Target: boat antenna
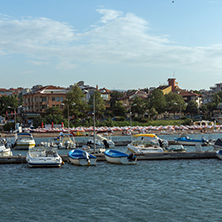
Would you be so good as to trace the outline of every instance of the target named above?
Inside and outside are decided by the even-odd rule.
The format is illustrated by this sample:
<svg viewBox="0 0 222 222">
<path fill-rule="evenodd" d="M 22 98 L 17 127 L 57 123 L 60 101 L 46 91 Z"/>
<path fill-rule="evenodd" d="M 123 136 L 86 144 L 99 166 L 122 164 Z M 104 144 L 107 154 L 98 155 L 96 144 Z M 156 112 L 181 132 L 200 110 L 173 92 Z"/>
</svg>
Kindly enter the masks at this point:
<svg viewBox="0 0 222 222">
<path fill-rule="evenodd" d="M 94 128 L 93 126 L 94 132 L 94 154 L 96 149 L 95 138 L 96 140 L 95 135 L 95 92 L 94 90 L 93 103 L 93 116 Z"/>
</svg>

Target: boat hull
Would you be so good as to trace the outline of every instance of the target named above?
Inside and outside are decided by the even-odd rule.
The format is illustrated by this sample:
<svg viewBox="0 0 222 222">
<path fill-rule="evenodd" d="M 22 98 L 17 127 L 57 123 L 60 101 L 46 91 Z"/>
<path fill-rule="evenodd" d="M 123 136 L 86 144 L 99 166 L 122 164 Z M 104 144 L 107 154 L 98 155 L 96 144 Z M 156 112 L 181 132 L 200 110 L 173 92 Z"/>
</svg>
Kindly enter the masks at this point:
<svg viewBox="0 0 222 222">
<path fill-rule="evenodd" d="M 96 156 L 93 155 L 85 151 L 77 149 L 70 151 L 68 155 L 68 158 L 71 163 L 75 165 L 84 166 L 95 166 L 96 164 L 96 160 L 97 162 Z"/>
<path fill-rule="evenodd" d="M 11 149 L 10 148 L 6 148 L 6 149 L 0 151 L 0 157 L 7 156 L 12 156 L 13 155 Z"/>
<path fill-rule="evenodd" d="M 222 150 L 219 150 L 216 152 L 216 156 L 220 159 L 222 160 Z"/>
<path fill-rule="evenodd" d="M 185 141 L 175 140 L 176 143 L 180 145 L 184 145 L 193 146 L 200 144 L 200 145 L 204 145 L 205 144 L 201 141 L 195 141 L 197 142 L 193 141 Z"/>
<path fill-rule="evenodd" d="M 20 149 L 29 150 L 27 149 L 31 148 L 35 147 L 35 141 L 31 142 L 24 142 L 20 141 L 22 142 L 16 142 L 14 149 L 22 150 Z"/>
<path fill-rule="evenodd" d="M 59 155 L 59 157 L 32 157 L 28 154 L 27 153 L 26 159 L 28 167 L 61 167 L 61 166 L 63 163 L 62 159 Z"/>
<path fill-rule="evenodd" d="M 129 160 L 128 157 L 110 157 L 106 155 L 105 156 L 105 157 L 107 161 L 108 162 L 113 164 L 117 164 L 130 165 L 134 165 L 138 163 L 134 160 Z"/>
<path fill-rule="evenodd" d="M 97 159 L 96 159 L 92 158 L 94 159 L 89 159 L 89 161 L 86 159 L 75 159 L 68 157 L 70 162 L 75 165 L 82 166 L 95 166 L 96 164 Z"/>
<path fill-rule="evenodd" d="M 155 146 L 151 147 L 138 146 L 134 146 L 130 144 L 128 144 L 127 149 L 128 147 L 128 152 L 131 153 L 138 153 L 142 154 L 153 153 L 162 153 L 165 151 L 160 147 L 153 147 Z"/>
</svg>

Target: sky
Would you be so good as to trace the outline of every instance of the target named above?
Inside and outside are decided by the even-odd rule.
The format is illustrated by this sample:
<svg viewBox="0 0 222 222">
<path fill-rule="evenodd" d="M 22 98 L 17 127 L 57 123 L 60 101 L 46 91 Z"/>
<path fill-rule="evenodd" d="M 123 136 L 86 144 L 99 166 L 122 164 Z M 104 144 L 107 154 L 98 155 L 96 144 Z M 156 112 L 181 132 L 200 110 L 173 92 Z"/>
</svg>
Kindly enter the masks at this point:
<svg viewBox="0 0 222 222">
<path fill-rule="evenodd" d="M 167 78 L 175 78 L 180 88 L 190 90 L 209 89 L 222 81 L 222 0 L 216 0 L 103 0 L 40 0 L 36 1 L 26 0 L 0 0 L 0 88 L 24 87 L 30 88 L 35 85 L 52 85 L 64 87 L 83 81 L 88 85 L 113 90 L 121 90 L 157 87 L 168 83 Z"/>
</svg>

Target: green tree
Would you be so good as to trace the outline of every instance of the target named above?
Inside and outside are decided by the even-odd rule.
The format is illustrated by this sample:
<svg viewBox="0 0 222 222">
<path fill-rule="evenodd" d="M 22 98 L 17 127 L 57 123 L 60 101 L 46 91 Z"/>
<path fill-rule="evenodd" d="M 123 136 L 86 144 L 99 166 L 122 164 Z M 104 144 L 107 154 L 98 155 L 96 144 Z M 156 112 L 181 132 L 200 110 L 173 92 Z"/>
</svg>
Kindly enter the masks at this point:
<svg viewBox="0 0 222 222">
<path fill-rule="evenodd" d="M 18 99 L 16 95 L 8 96 L 4 96 L 4 94 L 1 98 L 0 96 L 0 115 L 1 115 L 5 116 L 6 114 L 6 110 L 9 114 L 12 110 L 14 113 L 14 109 L 18 109 L 17 108 L 20 104 Z"/>
<path fill-rule="evenodd" d="M 120 100 L 119 99 L 123 97 L 124 95 L 124 93 L 119 91 L 113 91 L 110 95 L 111 99 L 110 100 L 110 104 L 111 108 L 114 107 L 116 102 Z"/>
<path fill-rule="evenodd" d="M 170 94 L 165 95 L 166 105 L 166 110 L 169 112 L 181 112 L 186 109 L 185 105 L 185 102 L 182 96 L 179 94 L 172 92 L 168 93 Z"/>
<path fill-rule="evenodd" d="M 192 100 L 191 99 L 188 103 L 187 108 L 186 106 L 186 111 L 187 113 L 191 113 L 192 115 L 196 115 L 198 112 L 198 105 L 196 101 Z"/>
<path fill-rule="evenodd" d="M 118 116 L 122 116 L 125 117 L 126 115 L 127 110 L 125 106 L 123 105 L 122 101 L 116 101 L 116 102 L 112 110 L 114 115 Z"/>
<path fill-rule="evenodd" d="M 144 115 L 147 108 L 146 100 L 139 97 L 135 97 L 131 106 L 131 109 L 132 113 L 136 113 L 141 116 Z"/>
<path fill-rule="evenodd" d="M 47 109 L 45 115 L 54 115 L 52 114 L 58 115 L 62 115 L 62 110 L 58 107 L 51 107 Z"/>
<path fill-rule="evenodd" d="M 76 85 L 78 84 L 74 84 L 71 88 L 71 90 L 66 94 L 66 98 L 64 101 L 64 103 L 66 106 L 64 110 L 64 114 L 67 118 L 68 117 L 68 113 L 69 111 L 69 115 L 72 116 L 74 115 L 75 118 L 84 117 L 85 117 L 87 112 L 88 112 L 88 105 L 85 99 L 85 96 L 83 92 L 79 86 Z"/>
<path fill-rule="evenodd" d="M 217 105 L 222 102 L 222 91 L 218 91 L 220 92 L 214 94 L 213 97 L 213 103 L 215 103 Z"/>
<path fill-rule="evenodd" d="M 166 102 L 165 99 L 163 92 L 159 89 L 154 89 L 152 92 L 150 100 L 150 107 L 153 108 L 151 107 L 155 108 L 155 110 L 159 113 L 161 113 L 165 111 Z"/>
<path fill-rule="evenodd" d="M 104 114 L 105 109 L 106 109 L 104 100 L 103 99 L 101 96 L 101 93 L 97 90 L 95 90 L 91 96 L 89 100 L 89 104 L 90 110 L 93 114 L 94 110 L 94 95 L 95 97 L 95 114 L 97 115 L 95 115 L 97 119 L 100 117 L 102 117 Z"/>
</svg>

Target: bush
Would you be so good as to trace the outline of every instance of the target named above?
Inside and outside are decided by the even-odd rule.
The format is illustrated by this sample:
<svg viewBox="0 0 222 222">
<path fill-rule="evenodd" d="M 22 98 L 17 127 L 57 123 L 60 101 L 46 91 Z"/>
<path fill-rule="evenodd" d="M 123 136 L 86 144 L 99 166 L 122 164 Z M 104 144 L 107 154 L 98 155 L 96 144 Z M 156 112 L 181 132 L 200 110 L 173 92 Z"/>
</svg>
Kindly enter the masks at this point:
<svg viewBox="0 0 222 222">
<path fill-rule="evenodd" d="M 10 122 L 6 123 L 3 127 L 4 131 L 8 131 L 9 132 L 11 130 L 15 130 L 15 124 L 13 122 Z"/>
</svg>

